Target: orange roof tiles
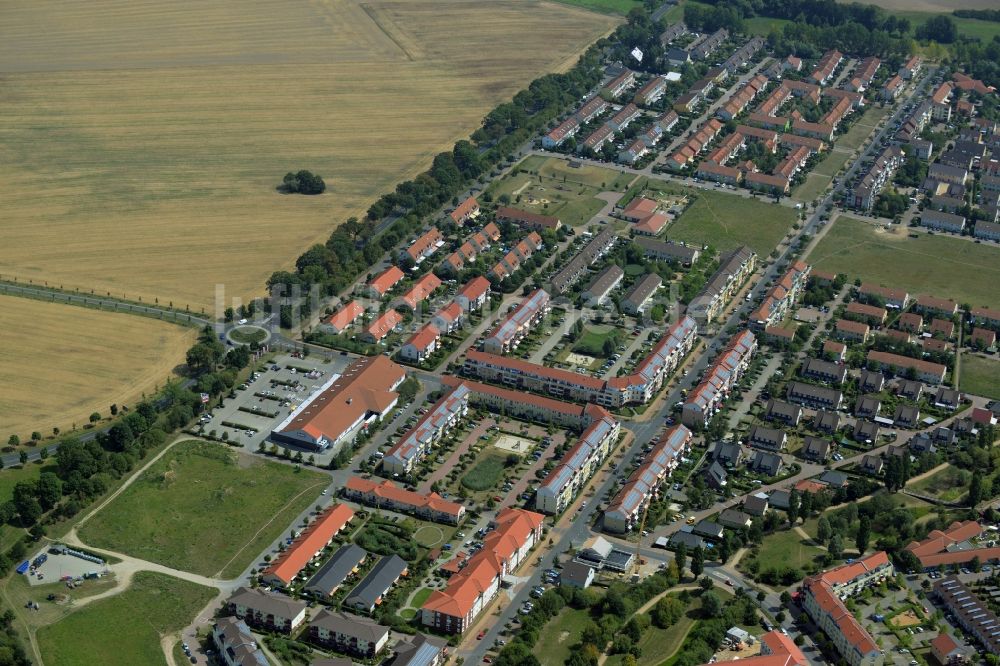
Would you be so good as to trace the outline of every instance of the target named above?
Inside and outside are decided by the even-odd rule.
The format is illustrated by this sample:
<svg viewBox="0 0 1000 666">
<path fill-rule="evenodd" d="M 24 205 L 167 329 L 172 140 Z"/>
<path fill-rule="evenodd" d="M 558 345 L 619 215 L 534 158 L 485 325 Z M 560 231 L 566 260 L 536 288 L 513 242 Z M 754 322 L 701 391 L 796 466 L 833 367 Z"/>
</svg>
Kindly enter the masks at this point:
<svg viewBox="0 0 1000 666">
<path fill-rule="evenodd" d="M 496 579 L 506 574 L 514 554 L 529 541 L 530 535 L 538 533 L 544 520 L 544 515 L 521 509 L 506 508 L 496 515 L 496 529 L 489 533 L 483 541 L 483 547 L 457 574 L 453 575 L 444 589 L 433 592 L 421 608 L 459 618 L 467 617 L 475 605 L 476 600 L 490 589 Z"/>
<path fill-rule="evenodd" d="M 334 441 L 368 412 L 383 413 L 398 397 L 392 389 L 405 379 L 404 369 L 383 355 L 359 359 L 349 366 L 330 386 L 304 405 L 280 432 L 302 431 L 314 439 L 325 437 Z"/>
<path fill-rule="evenodd" d="M 451 219 L 458 224 L 462 224 L 469 217 L 475 214 L 479 210 L 479 206 L 475 197 L 470 197 L 459 204 L 456 208 L 450 215 Z"/>
<path fill-rule="evenodd" d="M 432 273 L 427 273 L 419 279 L 401 299 L 409 308 L 415 309 L 418 304 L 426 299 L 442 284 L 440 279 Z"/>
<path fill-rule="evenodd" d="M 353 300 L 328 318 L 325 323 L 333 327 L 339 331 L 342 331 L 352 324 L 363 314 L 364 310 L 363 306 L 355 300 Z"/>
<path fill-rule="evenodd" d="M 380 297 L 385 295 L 391 288 L 404 278 L 404 273 L 397 266 L 391 266 L 371 281 L 368 285 L 372 291 L 377 292 Z"/>
<path fill-rule="evenodd" d="M 390 333 L 398 324 L 402 322 L 402 316 L 394 310 L 389 310 L 372 322 L 366 330 L 366 334 L 372 337 L 376 342 L 380 341 Z"/>
<path fill-rule="evenodd" d="M 440 332 L 438 328 L 429 322 L 422 327 L 407 340 L 406 345 L 411 345 L 418 350 L 422 351 L 427 349 L 440 338 Z"/>
<path fill-rule="evenodd" d="M 286 550 L 277 557 L 263 573 L 264 577 L 274 577 L 288 585 L 313 557 L 315 557 L 354 516 L 354 512 L 350 507 L 339 503 L 331 506 L 318 516 L 292 543 Z"/>
</svg>

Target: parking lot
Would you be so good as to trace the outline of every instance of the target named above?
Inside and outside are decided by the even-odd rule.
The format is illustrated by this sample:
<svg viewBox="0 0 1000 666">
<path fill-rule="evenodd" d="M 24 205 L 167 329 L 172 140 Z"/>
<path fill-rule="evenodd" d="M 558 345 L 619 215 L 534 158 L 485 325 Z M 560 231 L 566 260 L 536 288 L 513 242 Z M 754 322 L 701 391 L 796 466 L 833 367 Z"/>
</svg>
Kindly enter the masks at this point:
<svg viewBox="0 0 1000 666">
<path fill-rule="evenodd" d="M 202 416 L 199 429 L 203 434 L 241 444 L 249 451 L 255 451 L 277 426 L 308 399 L 336 379 L 350 361 L 349 357 L 335 357 L 329 362 L 317 356 L 297 357 L 282 354 L 265 368 L 254 374 L 247 383 L 236 388 L 236 398 L 223 400 L 221 405 Z M 315 457 L 321 462 L 332 456 L 335 452 L 326 452 Z"/>
<path fill-rule="evenodd" d="M 104 575 L 109 568 L 105 565 L 86 560 L 72 555 L 55 553 L 48 546 L 34 553 L 29 560 L 33 563 L 37 561 L 44 555 L 46 560 L 37 566 L 33 566 L 25 575 L 30 586 L 37 586 L 57 582 L 63 580 L 77 580 L 93 574 Z"/>
</svg>

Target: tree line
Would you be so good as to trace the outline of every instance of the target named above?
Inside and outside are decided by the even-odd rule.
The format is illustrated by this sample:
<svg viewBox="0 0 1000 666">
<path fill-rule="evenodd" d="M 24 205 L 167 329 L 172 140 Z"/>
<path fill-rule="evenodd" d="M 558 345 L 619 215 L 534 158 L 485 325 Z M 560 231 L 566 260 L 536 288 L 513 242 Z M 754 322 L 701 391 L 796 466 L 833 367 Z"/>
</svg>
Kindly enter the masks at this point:
<svg viewBox="0 0 1000 666">
<path fill-rule="evenodd" d="M 273 294 L 276 288 L 287 294 L 295 290 L 304 295 L 300 300 L 278 304 L 280 325 L 289 328 L 310 315 L 318 305 L 308 293 L 317 286 L 321 297 L 329 297 L 343 290 L 410 234 L 422 226 L 423 220 L 448 202 L 458 203 L 455 198 L 479 178 L 504 163 L 513 161 L 515 150 L 576 104 L 602 77 L 603 50 L 612 42 L 603 38 L 590 47 L 568 72 L 541 76 L 515 95 L 512 100 L 499 105 L 485 116 L 480 127 L 468 139 L 458 141 L 451 150 L 436 155 L 429 169 L 412 179 L 399 183 L 392 192 L 386 193 L 370 206 L 364 219 L 349 218 L 334 231 L 326 243 L 314 245 L 299 257 L 294 271 L 277 271 L 266 282 Z M 621 41 L 619 36 L 611 36 L 613 42 Z"/>
</svg>

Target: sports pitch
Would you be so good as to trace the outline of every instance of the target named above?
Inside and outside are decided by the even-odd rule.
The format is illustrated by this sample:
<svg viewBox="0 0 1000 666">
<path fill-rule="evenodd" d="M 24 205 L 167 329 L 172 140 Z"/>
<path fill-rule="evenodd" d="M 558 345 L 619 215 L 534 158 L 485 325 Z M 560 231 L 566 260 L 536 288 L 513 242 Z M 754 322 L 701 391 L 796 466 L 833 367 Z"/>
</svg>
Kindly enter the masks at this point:
<svg viewBox="0 0 1000 666">
<path fill-rule="evenodd" d="M 5 82 L 0 106 L 0 172 L 6 193 L 0 206 L 0 275 L 45 280 L 58 285 L 209 309 L 218 283 L 230 297 L 257 294 L 272 271 L 291 267 L 298 254 L 351 215 L 361 215 L 379 194 L 428 167 L 432 156 L 476 128 L 483 114 L 541 73 L 568 69 L 585 46 L 612 28 L 618 19 L 550 2 L 438 0 L 271 2 L 244 0 L 155 2 L 151 0 L 102 0 L 68 5 L 52 0 L 16 0 L 6 5 L 0 29 L 0 72 Z M 324 176 L 329 193 L 316 197 L 283 196 L 274 190 L 286 171 L 306 168 Z"/>
</svg>

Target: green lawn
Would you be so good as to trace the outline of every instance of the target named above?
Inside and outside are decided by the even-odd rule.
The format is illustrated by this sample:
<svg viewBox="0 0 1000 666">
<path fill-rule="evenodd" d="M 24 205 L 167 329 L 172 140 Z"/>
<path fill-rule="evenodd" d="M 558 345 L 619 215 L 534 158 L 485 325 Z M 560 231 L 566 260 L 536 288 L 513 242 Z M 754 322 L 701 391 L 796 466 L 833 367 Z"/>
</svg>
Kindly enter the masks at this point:
<svg viewBox="0 0 1000 666">
<path fill-rule="evenodd" d="M 966 494 L 966 490 L 971 476 L 970 472 L 949 466 L 917 482 L 907 485 L 907 490 L 936 497 L 944 501 L 956 501 Z"/>
<path fill-rule="evenodd" d="M 806 179 L 793 193 L 793 197 L 797 200 L 805 202 L 811 201 L 820 197 L 823 193 L 831 181 L 831 177 L 813 173 L 808 175 Z"/>
<path fill-rule="evenodd" d="M 949 17 L 954 21 L 961 36 L 980 39 L 985 42 L 991 41 L 995 35 L 1000 35 L 1000 23 L 974 19 L 955 17 L 948 12 Z M 891 12 L 898 17 L 909 19 L 914 31 L 937 13 L 932 12 L 910 11 L 895 11 Z"/>
<path fill-rule="evenodd" d="M 823 175 L 833 177 L 846 163 L 850 158 L 849 152 L 830 151 L 811 173 L 817 175 Z"/>
<path fill-rule="evenodd" d="M 267 332 L 263 329 L 256 327 L 247 326 L 234 328 L 230 333 L 230 337 L 237 342 L 249 344 L 262 342 L 267 336 Z"/>
<path fill-rule="evenodd" d="M 773 29 L 780 33 L 784 30 L 784 26 L 793 23 L 790 20 L 765 17 L 753 17 L 745 20 L 746 31 L 750 34 L 765 36 L 766 37 Z"/>
<path fill-rule="evenodd" d="M 601 210 L 606 203 L 595 196 L 605 190 L 623 191 L 635 176 L 608 169 L 587 165 L 572 169 L 564 159 L 539 156 L 529 156 L 507 177 L 494 181 L 487 190 L 496 199 L 505 194 L 511 198 L 511 206 L 536 213 L 557 216 L 563 223 L 573 226 L 583 225 Z"/>
<path fill-rule="evenodd" d="M 420 588 L 414 595 L 410 603 L 411 606 L 415 608 L 420 608 L 434 591 L 430 588 Z"/>
<path fill-rule="evenodd" d="M 468 489 L 475 491 L 484 491 L 496 487 L 502 478 L 506 468 L 505 463 L 506 456 L 502 456 L 490 454 L 484 454 L 476 463 L 461 479 L 461 484 Z"/>
<path fill-rule="evenodd" d="M 54 624 L 40 629 L 37 634 L 39 647 L 46 663 L 64 666 L 90 666 L 94 664 L 132 666 L 139 664 L 149 665 L 166 663 L 159 641 L 161 636 L 182 629 L 217 593 L 213 589 L 154 573 L 140 572 L 135 575 L 131 587 L 121 594 L 94 602 Z"/>
<path fill-rule="evenodd" d="M 641 0 L 555 0 L 564 4 L 573 5 L 601 13 L 626 15 L 632 8 L 642 6 Z"/>
<path fill-rule="evenodd" d="M 589 619 L 587 610 L 564 608 L 556 617 L 545 626 L 545 634 L 536 644 L 533 650 L 535 655 L 543 665 L 556 664 L 563 664 L 570 655 L 570 648 L 579 643 L 580 636 Z"/>
<path fill-rule="evenodd" d="M 806 259 L 815 269 L 845 273 L 851 281 L 857 278 L 885 286 L 905 289 L 912 294 L 928 294 L 977 306 L 1000 307 L 1000 294 L 994 286 L 1000 282 L 1000 252 L 996 248 L 942 235 L 919 234 L 917 238 L 908 237 L 906 229 L 896 229 L 891 232 L 879 232 L 875 226 L 866 222 L 841 215 Z"/>
<path fill-rule="evenodd" d="M 857 149 L 872 132 L 877 123 L 891 110 L 889 107 L 883 108 L 875 106 L 866 110 L 862 117 L 842 136 L 835 139 L 836 146 L 851 149 Z"/>
<path fill-rule="evenodd" d="M 739 196 L 708 191 L 697 192 L 695 200 L 668 229 L 667 235 L 671 240 L 710 245 L 721 251 L 730 250 L 740 245 L 748 245 L 764 258 L 769 254 L 788 231 L 795 220 L 795 209 L 762 199 L 754 200 Z"/>
<path fill-rule="evenodd" d="M 584 354 L 598 358 L 606 358 L 603 348 L 606 340 L 611 339 L 616 345 L 621 336 L 621 331 L 613 327 L 601 325 L 602 326 L 592 326 L 586 327 L 580 337 L 575 343 L 572 349 L 574 353 Z"/>
<path fill-rule="evenodd" d="M 765 537 L 760 548 L 758 559 L 762 571 L 780 565 L 803 569 L 811 568 L 815 558 L 823 553 L 823 551 L 804 540 L 802 536 L 793 530 L 784 530 Z"/>
<path fill-rule="evenodd" d="M 972 394 L 1000 400 L 1000 361 L 967 354 L 963 354 L 960 363 L 960 386 L 961 390 Z"/>
<path fill-rule="evenodd" d="M 232 450 L 223 445 L 187 440 L 176 445 L 112 502 L 81 527 L 80 536 L 87 543 L 199 574 L 229 578 L 237 575 L 303 511 L 316 501 L 322 488 L 329 483 L 329 477 L 320 473 L 248 457 L 241 458 Z"/>
</svg>

